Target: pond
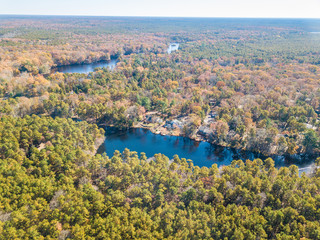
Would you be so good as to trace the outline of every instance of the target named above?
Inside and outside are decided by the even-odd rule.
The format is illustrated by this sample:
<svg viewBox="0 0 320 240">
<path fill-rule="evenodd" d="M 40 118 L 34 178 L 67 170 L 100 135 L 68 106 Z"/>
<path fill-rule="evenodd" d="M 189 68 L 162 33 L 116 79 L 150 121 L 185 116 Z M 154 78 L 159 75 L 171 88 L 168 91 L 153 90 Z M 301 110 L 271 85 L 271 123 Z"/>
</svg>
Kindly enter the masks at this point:
<svg viewBox="0 0 320 240">
<path fill-rule="evenodd" d="M 67 65 L 63 66 L 59 66 L 53 69 L 54 72 L 71 73 L 84 73 L 86 74 L 94 71 L 95 68 L 99 68 L 106 67 L 111 69 L 112 70 L 115 68 L 118 61 L 119 60 L 114 59 L 113 60 L 107 61 L 101 61 L 92 63 L 78 64 Z"/>
<path fill-rule="evenodd" d="M 171 43 L 169 46 L 168 50 L 167 51 L 169 54 L 174 51 L 177 51 L 179 48 L 179 43 Z"/>
<path fill-rule="evenodd" d="M 139 154 L 142 152 L 146 153 L 148 158 L 157 153 L 161 153 L 168 156 L 171 160 L 176 153 L 181 158 L 192 159 L 195 166 L 203 167 L 202 166 L 210 167 L 215 163 L 219 166 L 226 165 L 230 165 L 232 161 L 240 159 L 244 160 L 248 159 L 252 160 L 256 158 L 266 159 L 267 157 L 248 151 L 242 151 L 235 149 L 214 145 L 207 142 L 200 142 L 189 139 L 189 138 L 173 136 L 164 136 L 155 134 L 148 130 L 139 128 L 122 131 L 112 128 L 106 128 L 106 140 L 100 147 L 97 152 L 101 154 L 105 152 L 110 158 L 117 149 L 121 152 L 126 148 Z M 294 164 L 298 165 L 300 172 L 309 172 L 314 164 L 312 159 L 307 161 L 304 159 L 299 160 L 287 159 L 281 156 L 273 156 L 276 167 L 287 166 Z"/>
</svg>

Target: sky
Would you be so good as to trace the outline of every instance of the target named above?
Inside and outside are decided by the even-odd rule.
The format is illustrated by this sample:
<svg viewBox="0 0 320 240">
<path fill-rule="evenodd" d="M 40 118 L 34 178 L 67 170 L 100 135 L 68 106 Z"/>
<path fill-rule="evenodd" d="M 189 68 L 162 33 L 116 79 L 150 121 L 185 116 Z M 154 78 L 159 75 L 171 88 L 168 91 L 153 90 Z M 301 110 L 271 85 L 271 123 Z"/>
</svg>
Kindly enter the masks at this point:
<svg viewBox="0 0 320 240">
<path fill-rule="evenodd" d="M 157 0 L 98 0 L 0 0 L 0 14 L 48 15 L 78 15 L 101 16 L 147 16 L 180 17 L 237 17 L 260 18 L 320 18 L 320 0 Z"/>
</svg>

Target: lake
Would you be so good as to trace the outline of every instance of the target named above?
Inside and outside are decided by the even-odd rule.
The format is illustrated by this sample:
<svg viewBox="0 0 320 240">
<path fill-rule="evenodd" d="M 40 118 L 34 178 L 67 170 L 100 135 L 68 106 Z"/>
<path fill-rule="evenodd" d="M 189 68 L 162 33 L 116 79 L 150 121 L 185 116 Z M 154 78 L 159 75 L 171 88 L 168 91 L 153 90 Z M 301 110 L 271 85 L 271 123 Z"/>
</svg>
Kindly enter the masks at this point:
<svg viewBox="0 0 320 240">
<path fill-rule="evenodd" d="M 169 54 L 174 51 L 177 51 L 179 48 L 179 43 L 171 43 L 169 46 L 168 50 L 167 51 Z"/>
<path fill-rule="evenodd" d="M 230 165 L 232 161 L 240 159 L 244 160 L 248 159 L 252 160 L 256 158 L 266 159 L 268 157 L 247 151 L 242 151 L 235 149 L 214 145 L 207 142 L 200 142 L 189 139 L 189 138 L 173 136 L 165 136 L 154 134 L 148 130 L 139 128 L 121 131 L 113 128 L 106 128 L 106 140 L 100 147 L 97 152 L 101 154 L 105 152 L 110 157 L 112 157 L 115 150 L 119 150 L 121 152 L 126 148 L 139 153 L 145 152 L 148 158 L 157 153 L 161 153 L 168 156 L 171 160 L 176 153 L 181 158 L 192 159 L 195 166 L 203 167 L 202 166 L 210 167 L 215 163 L 219 166 Z M 300 160 L 287 159 L 281 156 L 274 156 L 275 163 L 276 167 L 287 166 L 294 164 L 298 165 L 300 172 L 309 172 L 314 163 L 312 159 L 308 161 Z"/>
<path fill-rule="evenodd" d="M 107 61 L 101 61 L 92 63 L 84 64 L 76 64 L 61 66 L 59 66 L 53 69 L 55 72 L 70 73 L 84 73 L 86 74 L 94 71 L 95 68 L 99 68 L 106 67 L 111 69 L 112 70 L 115 68 L 118 61 L 119 60 L 114 59 L 113 60 Z"/>
</svg>

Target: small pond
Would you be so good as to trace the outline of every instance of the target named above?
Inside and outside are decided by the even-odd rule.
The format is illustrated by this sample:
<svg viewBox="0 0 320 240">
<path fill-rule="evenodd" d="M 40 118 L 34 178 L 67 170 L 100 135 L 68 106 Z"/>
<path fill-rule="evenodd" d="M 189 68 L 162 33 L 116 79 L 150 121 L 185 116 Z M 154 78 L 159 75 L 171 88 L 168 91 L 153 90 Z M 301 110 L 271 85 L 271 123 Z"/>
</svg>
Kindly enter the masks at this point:
<svg viewBox="0 0 320 240">
<path fill-rule="evenodd" d="M 174 51 L 177 51 L 179 48 L 179 43 L 171 43 L 169 46 L 168 50 L 167 51 L 169 54 Z"/>
<path fill-rule="evenodd" d="M 86 74 L 94 71 L 95 68 L 99 68 L 106 67 L 111 69 L 112 70 L 115 68 L 118 61 L 119 60 L 114 59 L 113 60 L 107 61 L 101 61 L 92 63 L 78 64 L 67 65 L 63 66 L 59 66 L 52 70 L 56 71 L 54 72 L 71 73 L 84 73 Z"/>
</svg>

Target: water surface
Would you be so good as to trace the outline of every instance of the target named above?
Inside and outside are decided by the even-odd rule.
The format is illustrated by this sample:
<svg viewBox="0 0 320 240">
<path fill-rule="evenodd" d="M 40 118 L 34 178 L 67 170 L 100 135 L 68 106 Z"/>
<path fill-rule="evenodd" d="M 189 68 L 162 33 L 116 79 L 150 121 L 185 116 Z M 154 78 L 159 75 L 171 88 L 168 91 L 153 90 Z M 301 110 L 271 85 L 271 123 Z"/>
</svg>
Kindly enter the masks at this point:
<svg viewBox="0 0 320 240">
<path fill-rule="evenodd" d="M 110 157 L 112 157 L 115 150 L 119 150 L 121 152 L 126 148 L 139 154 L 142 152 L 146 153 L 147 157 L 151 157 L 158 152 L 168 156 L 171 160 L 176 153 L 181 158 L 192 159 L 194 164 L 200 167 L 204 166 L 209 167 L 216 163 L 219 166 L 230 165 L 232 161 L 240 159 L 245 160 L 249 159 L 252 160 L 256 158 L 266 159 L 266 156 L 248 151 L 242 151 L 235 149 L 214 145 L 207 142 L 200 142 L 189 139 L 189 138 L 173 136 L 165 136 L 154 134 L 150 131 L 145 129 L 132 129 L 121 131 L 111 128 L 106 128 L 106 139 L 105 141 L 98 150 L 98 153 L 105 153 Z M 313 160 L 300 159 L 302 161 L 290 159 L 280 156 L 273 156 L 276 167 L 289 166 L 292 164 L 296 164 L 300 168 L 300 172 L 309 172 L 313 164 Z"/>
<path fill-rule="evenodd" d="M 54 69 L 54 71 L 58 72 L 67 73 L 86 73 L 86 74 L 94 71 L 95 68 L 99 68 L 106 67 L 111 69 L 112 70 L 115 68 L 118 61 L 114 59 L 113 60 L 107 61 L 103 61 L 85 64 L 76 64 L 63 66 L 59 66 Z"/>
<path fill-rule="evenodd" d="M 179 43 L 171 43 L 169 46 L 168 50 L 167 51 L 169 54 L 174 51 L 177 51 L 179 48 Z"/>
</svg>

